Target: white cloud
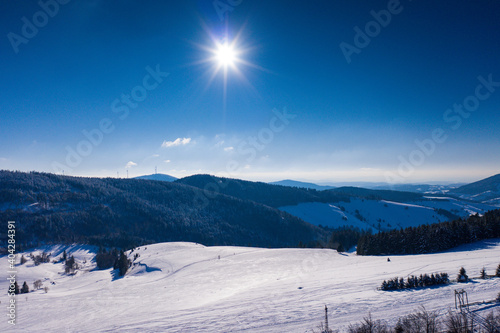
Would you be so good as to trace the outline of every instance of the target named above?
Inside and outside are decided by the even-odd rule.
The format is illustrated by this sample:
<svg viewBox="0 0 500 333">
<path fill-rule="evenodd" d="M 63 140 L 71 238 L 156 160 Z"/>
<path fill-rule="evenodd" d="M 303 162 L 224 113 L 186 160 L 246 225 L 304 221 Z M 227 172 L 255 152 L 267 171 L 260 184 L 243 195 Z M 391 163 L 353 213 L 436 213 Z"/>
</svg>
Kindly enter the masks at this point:
<svg viewBox="0 0 500 333">
<path fill-rule="evenodd" d="M 230 146 L 231 147 L 226 147 L 225 146 L 224 151 L 229 152 L 233 151 L 234 149 L 234 147 Z"/>
<path fill-rule="evenodd" d="M 126 164 L 126 168 L 130 168 L 134 166 L 138 166 L 136 165 L 138 164 L 132 161 L 130 161 Z"/>
<path fill-rule="evenodd" d="M 163 162 L 168 163 L 172 162 L 170 161 L 172 160 L 166 160 Z"/>
<path fill-rule="evenodd" d="M 191 138 L 177 138 L 176 140 L 172 141 L 164 141 L 161 146 L 163 148 L 168 148 L 182 145 L 186 145 L 190 143 L 191 142 Z"/>
</svg>

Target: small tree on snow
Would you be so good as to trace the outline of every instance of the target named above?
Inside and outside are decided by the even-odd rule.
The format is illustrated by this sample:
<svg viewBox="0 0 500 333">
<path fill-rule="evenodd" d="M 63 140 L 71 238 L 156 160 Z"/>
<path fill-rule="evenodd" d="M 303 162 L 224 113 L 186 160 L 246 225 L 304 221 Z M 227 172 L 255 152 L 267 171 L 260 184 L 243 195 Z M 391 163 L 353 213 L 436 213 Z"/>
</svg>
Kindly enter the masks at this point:
<svg viewBox="0 0 500 333">
<path fill-rule="evenodd" d="M 120 276 L 124 276 L 126 273 L 131 263 L 131 262 L 127 257 L 123 250 L 120 253 L 120 257 L 118 258 L 117 267 L 119 270 L 119 274 Z"/>
<path fill-rule="evenodd" d="M 495 273 L 496 277 L 500 277 L 500 264 L 499 264 L 496 270 L 496 275 Z"/>
<path fill-rule="evenodd" d="M 26 281 L 25 280 L 21 289 L 21 293 L 29 293 L 29 287 Z"/>
<path fill-rule="evenodd" d="M 459 271 L 459 273 L 457 277 L 457 282 L 468 282 L 469 280 L 468 275 L 467 277 L 466 271 L 464 267 L 461 267 Z"/>
<path fill-rule="evenodd" d="M 480 278 L 482 279 L 486 279 L 487 277 L 486 270 L 485 272 L 485 267 L 483 267 L 480 272 Z"/>
<path fill-rule="evenodd" d="M 65 266 L 65 273 L 70 274 L 74 273 L 77 268 L 78 270 L 78 266 L 73 256 L 71 256 L 67 261 L 66 259 Z"/>
<path fill-rule="evenodd" d="M 20 260 L 20 264 L 22 265 L 27 262 L 27 260 L 24 256 L 23 254 Z"/>
</svg>

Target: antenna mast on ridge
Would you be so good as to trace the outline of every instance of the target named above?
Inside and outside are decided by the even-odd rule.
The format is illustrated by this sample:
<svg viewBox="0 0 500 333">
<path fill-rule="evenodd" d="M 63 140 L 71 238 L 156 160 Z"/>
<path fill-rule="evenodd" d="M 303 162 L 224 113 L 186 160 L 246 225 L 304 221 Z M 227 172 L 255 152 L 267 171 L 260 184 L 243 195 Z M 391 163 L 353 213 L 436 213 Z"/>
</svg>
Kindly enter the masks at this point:
<svg viewBox="0 0 500 333">
<path fill-rule="evenodd" d="M 329 333 L 330 332 L 328 322 L 328 309 L 325 303 L 325 332 Z"/>
</svg>

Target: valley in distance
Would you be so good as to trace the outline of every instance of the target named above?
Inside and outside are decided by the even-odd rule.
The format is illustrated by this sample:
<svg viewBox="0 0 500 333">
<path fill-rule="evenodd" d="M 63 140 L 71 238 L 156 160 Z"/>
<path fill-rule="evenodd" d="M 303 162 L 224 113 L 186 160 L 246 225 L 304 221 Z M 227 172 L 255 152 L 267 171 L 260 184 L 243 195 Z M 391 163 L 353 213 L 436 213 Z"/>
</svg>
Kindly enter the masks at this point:
<svg viewBox="0 0 500 333">
<path fill-rule="evenodd" d="M 469 184 L 394 185 L 379 183 L 317 184 L 286 180 L 273 183 L 255 182 L 204 175 L 195 175 L 179 179 L 167 175 L 155 174 L 131 179 L 75 177 L 36 172 L 22 172 L 2 170 L 0 174 L 0 212 L 3 230 L 16 230 L 0 233 L 1 265 L 15 271 L 15 283 L 0 278 L 2 305 L 15 304 L 14 318 L 3 318 L 15 322 L 5 326 L 7 332 L 110 331 L 139 332 L 461 332 L 498 332 L 500 327 L 500 174 Z"/>
</svg>

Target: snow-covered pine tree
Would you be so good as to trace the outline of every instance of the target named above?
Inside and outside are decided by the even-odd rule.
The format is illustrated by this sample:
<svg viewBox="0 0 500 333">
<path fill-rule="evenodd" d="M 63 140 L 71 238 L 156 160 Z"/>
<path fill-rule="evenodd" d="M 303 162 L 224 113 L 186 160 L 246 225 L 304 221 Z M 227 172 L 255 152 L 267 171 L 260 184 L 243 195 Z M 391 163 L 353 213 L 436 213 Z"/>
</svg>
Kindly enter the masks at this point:
<svg viewBox="0 0 500 333">
<path fill-rule="evenodd" d="M 457 276 L 457 282 L 462 282 L 462 283 L 470 281 L 466 273 L 466 271 L 464 267 L 461 267 Z"/>
</svg>

